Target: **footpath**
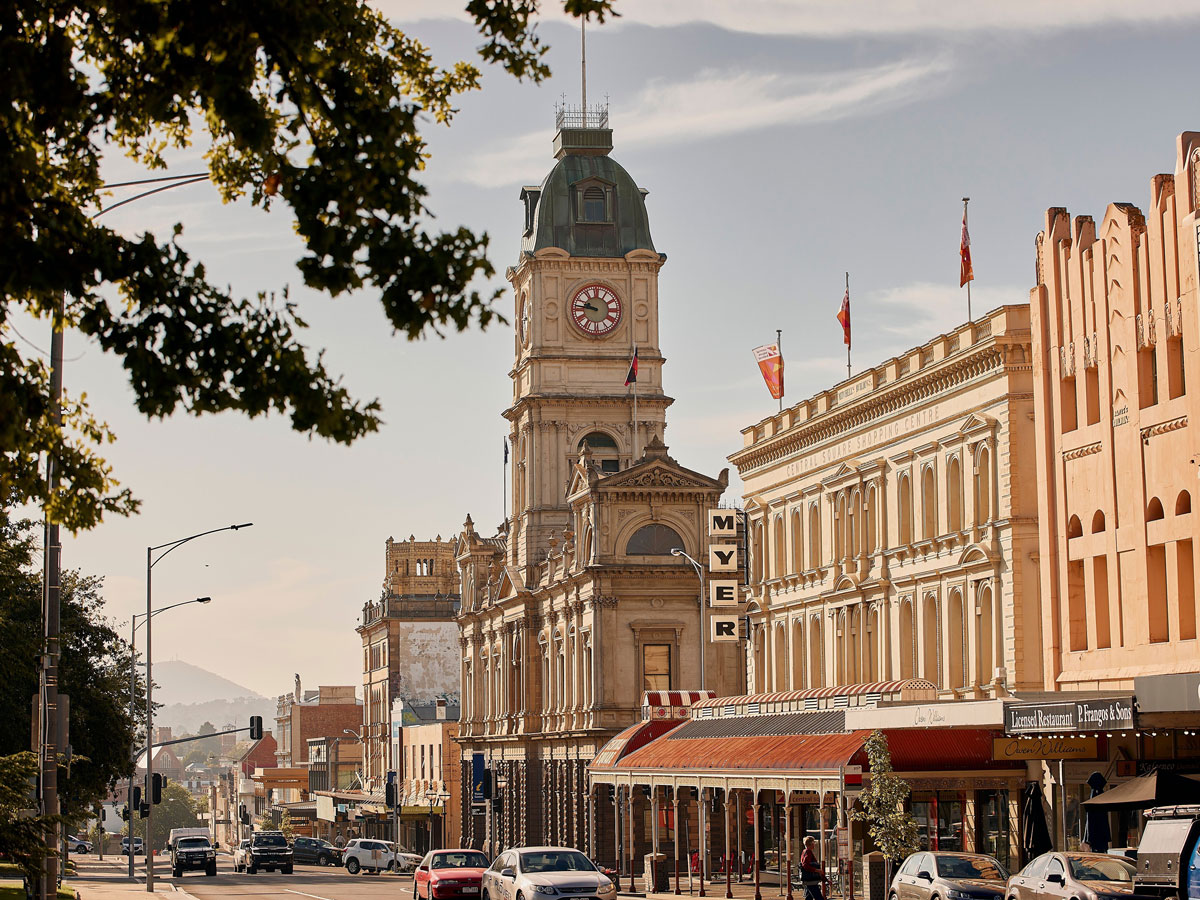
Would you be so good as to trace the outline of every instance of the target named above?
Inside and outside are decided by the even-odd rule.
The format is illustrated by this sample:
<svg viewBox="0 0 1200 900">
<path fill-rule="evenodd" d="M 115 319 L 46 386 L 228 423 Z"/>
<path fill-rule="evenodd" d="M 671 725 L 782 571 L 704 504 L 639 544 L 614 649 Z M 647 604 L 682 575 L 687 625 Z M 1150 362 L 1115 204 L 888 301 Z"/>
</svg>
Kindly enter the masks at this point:
<svg viewBox="0 0 1200 900">
<path fill-rule="evenodd" d="M 126 857 L 106 855 L 103 861 L 91 854 L 72 855 L 76 868 L 76 875 L 63 879 L 63 887 L 73 889 L 80 900 L 133 900 L 146 897 L 143 857 L 136 857 L 135 876 L 131 879 L 128 874 L 128 861 Z M 166 878 L 156 878 L 154 895 L 168 896 L 175 900 L 192 900 L 191 895 L 176 886 Z M 163 861 L 160 857 L 156 862 L 156 877 L 169 873 L 169 864 L 163 869 Z"/>
</svg>

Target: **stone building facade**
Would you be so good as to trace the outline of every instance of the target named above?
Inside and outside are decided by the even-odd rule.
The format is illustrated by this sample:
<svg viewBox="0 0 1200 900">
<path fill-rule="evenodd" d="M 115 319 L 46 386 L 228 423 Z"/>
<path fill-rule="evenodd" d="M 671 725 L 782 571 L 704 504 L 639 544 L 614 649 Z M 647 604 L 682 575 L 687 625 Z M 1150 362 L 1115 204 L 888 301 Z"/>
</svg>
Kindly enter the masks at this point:
<svg viewBox="0 0 1200 900">
<path fill-rule="evenodd" d="M 492 848 L 549 842 L 585 847 L 594 833 L 611 840 L 612 828 L 596 820 L 611 813 L 611 803 L 594 806 L 586 784 L 586 766 L 605 741 L 638 718 L 643 690 L 706 686 L 723 694 L 741 689 L 740 651 L 735 644 L 708 645 L 702 674 L 700 587 L 695 571 L 671 549 L 704 559 L 706 509 L 717 506 L 727 482 L 687 469 L 671 458 L 662 440 L 670 398 L 663 393 L 658 308 L 658 273 L 665 260 L 651 241 L 644 192 L 608 154 L 613 144 L 606 113 L 560 114 L 554 167 L 540 186 L 523 188 L 524 230 L 521 257 L 507 273 L 516 300 L 512 404 L 505 412 L 512 451 L 511 516 L 494 535 L 480 535 L 469 516 L 458 538 L 456 556 L 461 577 L 462 780 L 464 844 Z M 494 772 L 497 797 L 482 814 L 469 814 L 475 756 Z M 625 385 L 635 347 L 638 360 L 636 383 Z"/>
<path fill-rule="evenodd" d="M 320 686 L 315 690 L 303 690 L 300 676 L 296 674 L 294 691 L 277 697 L 275 766 L 281 769 L 303 768 L 309 765 L 308 750 L 310 738 L 325 737 L 333 740 L 344 739 L 344 730 L 358 731 L 362 721 L 362 701 L 357 698 L 354 686 Z M 289 788 L 281 788 L 274 800 L 281 802 L 295 802 L 302 799 L 299 791 Z"/>
<path fill-rule="evenodd" d="M 387 540 L 385 555 L 385 574 L 380 600 L 363 606 L 361 624 L 356 628 L 362 639 L 364 696 L 362 730 L 364 779 L 369 789 L 380 790 L 389 771 L 397 770 L 398 761 L 392 758 L 390 743 L 393 704 L 395 700 L 432 701 L 441 698 L 457 702 L 459 692 L 458 629 L 455 619 L 459 606 L 458 576 L 453 541 L 443 541 L 440 535 L 432 541 L 417 541 L 411 534 L 407 541 Z"/>
<path fill-rule="evenodd" d="M 918 678 L 934 684 L 944 699 L 1001 696 L 1011 690 L 1041 688 L 1043 680 L 1036 554 L 1038 547 L 1029 309 L 1006 305 L 743 430 L 744 448 L 729 457 L 742 475 L 752 538 L 750 691 L 782 691 Z"/>
<path fill-rule="evenodd" d="M 1037 241 L 1037 286 L 1031 291 L 1040 503 L 1044 653 L 1047 688 L 1068 690 L 1130 689 L 1136 678 L 1200 671 L 1195 549 L 1200 538 L 1200 521 L 1192 512 L 1200 438 L 1189 422 L 1199 413 L 1200 361 L 1197 357 L 1197 249 L 1200 237 L 1200 133 L 1186 132 L 1178 137 L 1174 173 L 1153 176 L 1147 212 L 1126 203 L 1111 203 L 1098 225 L 1089 215 L 1070 218 L 1064 208 L 1050 208 Z"/>
</svg>

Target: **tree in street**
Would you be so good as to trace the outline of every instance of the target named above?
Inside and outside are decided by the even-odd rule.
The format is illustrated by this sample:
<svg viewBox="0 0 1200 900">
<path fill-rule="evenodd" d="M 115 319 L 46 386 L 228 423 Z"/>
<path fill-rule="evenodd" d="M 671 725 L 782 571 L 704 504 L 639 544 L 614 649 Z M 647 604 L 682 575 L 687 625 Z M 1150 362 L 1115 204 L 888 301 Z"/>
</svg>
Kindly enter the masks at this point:
<svg viewBox="0 0 1200 900">
<path fill-rule="evenodd" d="M 410 339 L 494 323 L 497 292 L 484 295 L 471 285 L 496 273 L 486 254 L 489 238 L 464 226 L 437 231 L 421 177 L 427 151 L 421 130 L 428 123 L 451 123 L 456 96 L 480 88 L 481 71 L 468 61 L 440 68 L 417 38 L 394 27 L 363 0 L 264 0 L 225 7 L 168 0 L 14 0 L 0 7 L 0 247 L 0 496 L 43 505 L 52 520 L 73 530 L 91 528 L 106 514 L 131 514 L 138 503 L 98 451 L 112 433 L 89 414 L 81 391 L 66 397 L 63 428 L 53 424 L 46 363 L 26 354 L 9 319 L 15 309 L 53 320 L 120 358 L 141 414 L 158 419 L 181 409 L 195 415 L 231 410 L 253 417 L 275 412 L 287 415 L 298 432 L 347 444 L 380 427 L 379 404 L 355 399 L 298 338 L 305 326 L 285 293 L 245 298 L 210 281 L 204 267 L 184 249 L 180 224 L 167 236 L 122 237 L 93 216 L 103 205 L 101 158 L 106 149 L 117 148 L 150 169 L 163 168 L 168 151 L 198 144 L 205 152 L 208 179 L 226 202 L 242 198 L 263 209 L 286 203 L 305 251 L 297 270 L 306 287 L 333 297 L 366 288 L 377 295 L 393 327 Z M 538 0 L 469 0 L 465 6 L 481 36 L 480 58 L 518 77 L 538 82 L 550 75 L 534 25 Z M 605 21 L 615 0 L 561 0 L 568 14 Z M 44 458 L 53 459 L 62 487 L 50 496 L 39 467 Z"/>
<path fill-rule="evenodd" d="M 870 782 L 858 797 L 861 808 L 852 811 L 852 817 L 867 824 L 869 834 L 889 864 L 903 859 L 920 848 L 917 824 L 905 808 L 905 802 L 911 793 L 910 785 L 894 772 L 886 736 L 876 729 L 869 736 L 865 744 L 870 770 Z"/>
<path fill-rule="evenodd" d="M 105 798 L 115 781 L 128 776 L 132 769 L 129 750 L 136 725 L 129 715 L 129 676 L 131 663 L 129 647 L 103 615 L 102 579 L 69 570 L 62 575 L 61 606 L 62 657 L 59 664 L 59 690 L 70 697 L 68 730 L 72 756 L 61 761 L 59 776 L 60 793 L 66 806 L 68 824 L 73 824 Z M 30 746 L 30 698 L 38 693 L 38 662 L 42 649 L 42 574 L 34 563 L 39 552 L 33 522 L 11 519 L 8 509 L 0 508 L 0 639 L 5 655 L 5 677 L 0 680 L 0 754 L 13 754 Z M 144 679 L 138 678 L 135 695 L 139 714 L 144 708 Z"/>
<path fill-rule="evenodd" d="M 27 882 L 32 883 L 40 876 L 46 852 L 46 833 L 59 819 L 54 816 L 26 815 L 36 804 L 33 795 L 33 785 L 40 769 L 37 755 L 27 750 L 13 754 L 0 757 L 0 845 L 6 856 L 20 868 Z"/>
<path fill-rule="evenodd" d="M 156 847 L 164 844 L 171 828 L 198 827 L 202 824 L 198 816 L 197 802 L 183 786 L 174 782 L 169 782 L 162 790 L 162 800 L 152 811 Z M 131 819 L 132 831 L 135 836 L 145 838 L 145 821 L 135 812 Z"/>
</svg>

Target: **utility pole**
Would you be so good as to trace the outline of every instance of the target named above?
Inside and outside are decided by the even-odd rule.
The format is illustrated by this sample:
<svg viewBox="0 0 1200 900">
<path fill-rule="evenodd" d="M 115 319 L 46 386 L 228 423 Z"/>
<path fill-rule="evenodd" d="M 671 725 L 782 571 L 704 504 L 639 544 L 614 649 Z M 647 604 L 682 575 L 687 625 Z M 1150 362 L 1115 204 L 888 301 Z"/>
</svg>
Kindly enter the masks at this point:
<svg viewBox="0 0 1200 900">
<path fill-rule="evenodd" d="M 59 528 L 47 512 L 44 517 L 43 634 L 44 639 L 39 690 L 40 782 L 39 814 L 54 815 L 59 812 L 57 776 L 58 756 L 66 744 L 59 732 L 58 665 L 60 653 L 61 571 L 61 548 Z M 61 400 L 62 390 L 63 336 L 65 317 L 65 295 L 61 295 L 54 315 L 51 346 L 50 419 L 55 429 L 60 429 L 62 422 Z M 58 848 L 60 827 L 56 825 L 47 830 L 45 838 L 46 852 L 39 889 L 40 900 L 56 898 L 59 872 Z M 58 491 L 58 474 L 54 452 L 48 452 L 46 465 L 47 497 L 52 499 Z"/>
</svg>

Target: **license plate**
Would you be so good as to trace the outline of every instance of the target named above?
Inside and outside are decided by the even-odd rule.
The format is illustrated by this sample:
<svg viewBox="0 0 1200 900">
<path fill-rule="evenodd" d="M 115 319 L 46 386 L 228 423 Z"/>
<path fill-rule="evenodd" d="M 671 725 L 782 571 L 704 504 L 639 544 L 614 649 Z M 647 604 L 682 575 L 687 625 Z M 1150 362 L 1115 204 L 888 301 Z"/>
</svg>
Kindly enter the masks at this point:
<svg viewBox="0 0 1200 900">
<path fill-rule="evenodd" d="M 479 886 L 467 886 L 462 888 L 462 893 L 467 894 L 478 894 L 480 890 Z"/>
</svg>

